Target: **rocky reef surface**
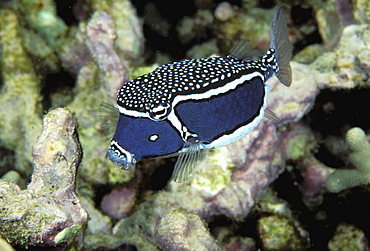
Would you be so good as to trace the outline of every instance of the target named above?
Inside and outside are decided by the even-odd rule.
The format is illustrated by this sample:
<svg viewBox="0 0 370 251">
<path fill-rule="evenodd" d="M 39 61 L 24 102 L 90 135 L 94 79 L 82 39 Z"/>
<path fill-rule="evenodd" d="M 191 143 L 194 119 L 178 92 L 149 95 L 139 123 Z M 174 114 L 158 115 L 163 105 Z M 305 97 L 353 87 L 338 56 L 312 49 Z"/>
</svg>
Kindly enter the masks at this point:
<svg viewBox="0 0 370 251">
<path fill-rule="evenodd" d="M 256 129 L 242 139 L 230 145 L 209 151 L 206 157 L 195 167 L 193 175 L 186 183 L 176 183 L 170 180 L 175 158 L 142 161 L 131 171 L 121 170 L 105 158 L 115 120 L 100 113 L 102 102 L 114 104 L 116 92 L 125 81 L 146 73 L 160 65 L 174 60 L 227 54 L 237 40 L 247 40 L 252 46 L 267 50 L 273 9 L 263 1 L 222 2 L 210 1 L 117 1 L 83 0 L 79 1 L 23 0 L 8 0 L 0 3 L 0 68 L 1 72 L 0 107 L 0 249 L 7 250 L 44 247 L 55 249 L 80 250 L 288 250 L 330 249 L 365 250 L 369 248 L 367 240 L 370 230 L 367 220 L 370 205 L 364 198 L 369 195 L 370 117 L 369 101 L 370 93 L 370 7 L 366 1 L 310 1 L 304 4 L 276 1 L 286 9 L 290 38 L 294 45 L 294 57 L 292 63 L 293 83 L 288 89 L 274 77 L 266 83 L 274 89 L 269 94 L 268 106 L 279 118 L 278 122 L 263 119 Z"/>
</svg>

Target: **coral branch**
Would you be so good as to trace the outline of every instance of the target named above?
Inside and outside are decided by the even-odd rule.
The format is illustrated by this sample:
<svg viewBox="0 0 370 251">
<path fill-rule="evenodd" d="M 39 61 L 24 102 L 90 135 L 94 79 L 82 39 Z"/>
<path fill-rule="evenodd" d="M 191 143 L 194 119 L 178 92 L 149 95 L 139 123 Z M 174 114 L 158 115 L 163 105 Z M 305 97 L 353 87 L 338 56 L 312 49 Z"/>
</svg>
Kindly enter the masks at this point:
<svg viewBox="0 0 370 251">
<path fill-rule="evenodd" d="M 123 83 L 128 82 L 127 65 L 124 67 L 121 62 L 113 47 L 116 36 L 113 21 L 107 13 L 103 11 L 96 11 L 88 24 L 86 32 L 87 38 L 86 43 L 95 63 L 99 66 L 100 77 L 103 84 L 110 99 L 115 100 L 117 91 Z"/>
<path fill-rule="evenodd" d="M 365 132 L 361 129 L 356 127 L 349 130 L 346 135 L 346 141 L 349 147 L 353 152 L 348 156 L 351 162 L 357 169 L 342 169 L 334 171 L 328 178 L 326 181 L 326 186 L 329 191 L 335 193 L 339 192 L 345 189 L 370 183 L 370 145 L 367 141 Z"/>
<path fill-rule="evenodd" d="M 69 110 L 60 108 L 48 113 L 43 119 L 43 131 L 33 148 L 34 168 L 32 180 L 27 189 L 22 191 L 17 185 L 0 180 L 0 236 L 13 244 L 25 246 L 38 244 L 43 245 L 55 245 L 61 243 L 70 243 L 77 236 L 81 237 L 80 231 L 87 221 L 87 213 L 82 207 L 75 191 L 76 184 L 75 180 L 76 172 L 82 156 L 82 152 L 77 133 L 77 122 Z"/>
</svg>

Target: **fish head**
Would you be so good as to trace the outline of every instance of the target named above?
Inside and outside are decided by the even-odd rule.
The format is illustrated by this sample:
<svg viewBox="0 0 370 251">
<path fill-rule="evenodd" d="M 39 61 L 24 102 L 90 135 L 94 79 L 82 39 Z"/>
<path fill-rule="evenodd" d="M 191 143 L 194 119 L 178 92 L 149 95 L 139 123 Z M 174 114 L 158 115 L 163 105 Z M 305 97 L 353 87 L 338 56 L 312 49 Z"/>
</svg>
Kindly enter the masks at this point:
<svg viewBox="0 0 370 251">
<path fill-rule="evenodd" d="M 179 133 L 174 128 L 168 120 L 155 120 L 145 117 L 140 117 L 130 116 L 120 113 L 115 133 L 110 143 L 110 146 L 107 153 L 107 157 L 114 163 L 123 169 L 130 169 L 134 166 L 136 162 L 140 160 L 175 154 L 184 146 L 184 142 Z"/>
</svg>

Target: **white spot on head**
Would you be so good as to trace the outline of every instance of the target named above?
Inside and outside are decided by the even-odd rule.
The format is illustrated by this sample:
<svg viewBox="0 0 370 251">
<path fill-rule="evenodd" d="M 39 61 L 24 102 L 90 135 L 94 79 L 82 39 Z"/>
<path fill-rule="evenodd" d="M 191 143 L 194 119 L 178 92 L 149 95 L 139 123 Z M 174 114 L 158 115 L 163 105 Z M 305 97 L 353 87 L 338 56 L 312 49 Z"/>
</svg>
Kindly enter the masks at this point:
<svg viewBox="0 0 370 251">
<path fill-rule="evenodd" d="M 149 136 L 149 141 L 154 142 L 160 137 L 156 134 L 152 134 L 154 135 Z"/>
</svg>

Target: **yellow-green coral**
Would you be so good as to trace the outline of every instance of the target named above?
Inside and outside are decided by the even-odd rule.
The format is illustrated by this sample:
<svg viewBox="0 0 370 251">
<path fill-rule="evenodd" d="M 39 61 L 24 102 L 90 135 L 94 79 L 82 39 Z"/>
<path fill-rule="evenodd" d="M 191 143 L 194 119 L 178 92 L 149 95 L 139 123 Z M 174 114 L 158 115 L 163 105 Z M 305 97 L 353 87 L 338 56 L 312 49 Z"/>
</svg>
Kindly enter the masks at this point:
<svg viewBox="0 0 370 251">
<path fill-rule="evenodd" d="M 263 217 L 258 220 L 257 224 L 259 233 L 261 237 L 262 243 L 264 250 L 305 250 L 307 246 L 307 241 L 304 235 L 298 231 L 298 229 L 294 222 L 286 218 L 275 215 L 270 215 L 272 216 Z"/>
<path fill-rule="evenodd" d="M 353 152 L 349 155 L 349 159 L 352 164 L 357 168 L 355 169 L 342 169 L 334 171 L 326 180 L 326 186 L 329 191 L 334 193 L 339 192 L 345 189 L 353 187 L 370 183 L 370 146 L 366 139 L 366 133 L 361 129 L 356 127 L 349 130 L 346 135 L 346 140 L 349 147 Z"/>
<path fill-rule="evenodd" d="M 41 1 L 37 0 L 21 0 L 19 1 L 15 1 L 15 8 L 18 12 L 18 16 L 22 16 L 25 20 L 32 28 L 36 30 L 44 36 L 50 46 L 55 49 L 60 46 L 63 41 L 62 39 L 68 29 L 66 25 L 61 18 L 58 17 L 54 1 L 50 0 L 45 0 Z"/>
<path fill-rule="evenodd" d="M 23 46 L 21 37 L 19 33 L 20 26 L 16 14 L 10 10 L 0 10 L 0 17 L 1 36 L 0 43 L 1 52 L 0 61 L 0 65 L 3 83 L 0 93 L 0 105 L 1 103 L 0 115 L 1 119 L 0 124 L 0 144 L 16 152 L 16 169 L 22 173 L 30 174 L 32 165 L 31 153 L 32 147 L 41 131 L 41 111 L 40 82 L 35 73 L 32 63 L 27 54 Z"/>
<path fill-rule="evenodd" d="M 228 155 L 228 151 L 226 147 L 219 147 L 221 148 L 214 149 L 212 154 L 210 154 L 208 158 L 206 158 L 204 162 L 198 164 L 203 166 L 198 168 L 194 171 L 194 178 L 191 185 L 196 189 L 200 190 L 208 194 L 213 196 L 215 195 L 229 184 L 231 180 L 231 172 L 230 168 L 232 167 L 233 163 Z"/>
<path fill-rule="evenodd" d="M 337 227 L 334 235 L 328 244 L 328 250 L 332 251 L 341 250 L 367 250 L 368 248 L 366 238 L 364 232 L 360 229 L 356 227 L 353 225 L 342 223 L 340 223 Z"/>
</svg>

